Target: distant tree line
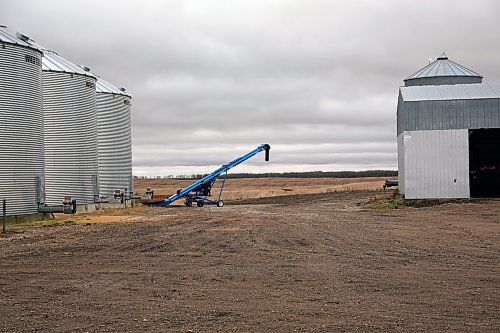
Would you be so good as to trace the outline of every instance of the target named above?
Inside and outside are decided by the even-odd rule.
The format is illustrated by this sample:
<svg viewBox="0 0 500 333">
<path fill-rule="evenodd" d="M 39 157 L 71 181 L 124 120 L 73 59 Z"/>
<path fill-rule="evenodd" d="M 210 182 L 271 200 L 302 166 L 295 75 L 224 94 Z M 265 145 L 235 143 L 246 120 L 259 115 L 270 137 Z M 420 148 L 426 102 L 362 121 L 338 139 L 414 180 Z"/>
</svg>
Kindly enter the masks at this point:
<svg viewBox="0 0 500 333">
<path fill-rule="evenodd" d="M 261 173 L 257 174 L 253 173 L 229 173 L 227 176 L 228 179 L 245 178 L 314 178 L 353 178 L 376 177 L 397 177 L 397 171 L 389 170 L 368 170 L 364 171 L 333 171 L 325 172 L 321 171 L 305 172 L 296 172 L 274 173 Z M 159 177 L 149 177 L 149 179 L 168 178 L 177 179 L 201 179 L 208 174 L 195 174 L 193 175 L 186 175 Z M 147 177 L 139 177 L 144 178 L 148 179 Z"/>
<path fill-rule="evenodd" d="M 244 173 L 240 173 L 228 174 L 228 178 L 262 178 L 269 177 L 292 178 L 353 178 L 376 177 L 393 177 L 397 176 L 397 171 L 387 170 L 367 170 L 365 171 L 340 171 L 324 172 L 320 171 L 306 172 L 297 172 L 275 173 L 252 174 Z"/>
</svg>

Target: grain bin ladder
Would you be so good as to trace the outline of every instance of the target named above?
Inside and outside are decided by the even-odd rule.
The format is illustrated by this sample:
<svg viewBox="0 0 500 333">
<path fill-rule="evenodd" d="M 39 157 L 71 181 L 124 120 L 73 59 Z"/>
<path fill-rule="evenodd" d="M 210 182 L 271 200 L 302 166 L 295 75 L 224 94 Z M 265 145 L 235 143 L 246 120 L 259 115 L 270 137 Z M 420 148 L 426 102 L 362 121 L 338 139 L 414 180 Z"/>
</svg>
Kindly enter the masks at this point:
<svg viewBox="0 0 500 333">
<path fill-rule="evenodd" d="M 195 202 L 199 208 L 205 205 L 205 204 L 216 205 L 221 208 L 224 204 L 221 197 L 228 171 L 234 167 L 244 162 L 255 155 L 265 150 L 265 161 L 269 161 L 269 154 L 270 146 L 267 144 L 262 144 L 250 152 L 232 161 L 194 183 L 183 189 L 178 190 L 176 194 L 173 195 L 161 202 L 150 202 L 149 205 L 156 206 L 167 206 L 179 199 L 184 197 L 186 206 L 191 206 Z M 212 200 L 207 197 L 211 197 L 211 190 L 213 185 L 222 174 L 224 174 L 224 176 L 217 200 Z"/>
</svg>

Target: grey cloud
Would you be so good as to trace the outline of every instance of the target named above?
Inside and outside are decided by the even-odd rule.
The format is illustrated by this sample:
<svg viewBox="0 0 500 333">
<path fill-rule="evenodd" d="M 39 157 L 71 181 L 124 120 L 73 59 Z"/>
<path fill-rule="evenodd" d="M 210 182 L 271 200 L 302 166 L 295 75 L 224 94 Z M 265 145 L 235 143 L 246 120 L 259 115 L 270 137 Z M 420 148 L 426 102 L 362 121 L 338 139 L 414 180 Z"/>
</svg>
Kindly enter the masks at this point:
<svg viewBox="0 0 500 333">
<path fill-rule="evenodd" d="M 229 129 L 223 133 L 217 128 L 205 128 L 191 131 L 182 128 L 178 129 L 173 128 L 155 134 L 157 139 L 153 142 L 168 149 L 169 145 L 186 149 L 190 147 L 208 147 L 212 149 L 220 145 L 231 144 L 235 146 L 239 144 L 250 145 L 262 143 L 296 145 L 305 143 L 315 145 L 327 142 L 364 144 L 375 143 L 395 143 L 395 128 L 387 127 L 373 127 L 367 128 L 324 125 L 313 125 L 307 126 L 303 125 L 283 126 L 277 125 L 273 127 L 259 127 L 253 126 L 247 129 L 233 130 Z M 151 144 L 153 140 L 148 137 L 147 130 L 136 129 L 133 136 L 137 138 L 136 144 L 141 146 Z M 196 144 L 197 140 L 201 144 Z"/>
<path fill-rule="evenodd" d="M 106 80 L 125 87 L 133 96 L 133 128 L 134 172 L 167 174 L 190 169 L 195 170 L 204 165 L 218 165 L 222 159 L 229 159 L 260 143 L 269 142 L 273 147 L 275 168 L 309 170 L 313 168 L 334 169 L 338 167 L 361 168 L 369 166 L 396 166 L 395 119 L 398 88 L 405 77 L 427 64 L 427 59 L 437 57 L 444 50 L 454 60 L 484 75 L 487 82 L 500 81 L 500 69 L 497 58 L 500 48 L 498 41 L 500 2 L 493 0 L 465 1 L 400 0 L 360 1 L 295 0 L 219 1 L 190 0 L 166 1 L 121 1 L 3 0 L 0 4 L 0 23 L 23 32 L 77 64 L 86 64 Z M 264 171 L 256 163 L 255 170 Z"/>
<path fill-rule="evenodd" d="M 382 147 L 379 146 L 380 150 L 375 151 L 371 150 L 376 147 L 330 147 L 330 150 L 312 145 L 310 146 L 303 146 L 295 151 L 291 151 L 277 146 L 273 146 L 271 152 L 271 164 L 317 165 L 326 164 L 385 164 L 394 163 L 396 159 L 396 155 L 392 146 Z M 165 165 L 165 161 L 162 154 L 168 154 L 176 157 L 170 165 L 190 165 L 195 166 L 218 165 L 223 164 L 246 152 L 242 147 L 228 147 L 210 150 L 202 149 L 192 149 L 186 150 L 172 149 L 164 150 L 159 147 L 152 147 L 148 146 L 136 154 L 135 165 L 151 167 Z M 262 156 L 257 156 L 247 162 L 250 165 L 266 165 Z"/>
</svg>

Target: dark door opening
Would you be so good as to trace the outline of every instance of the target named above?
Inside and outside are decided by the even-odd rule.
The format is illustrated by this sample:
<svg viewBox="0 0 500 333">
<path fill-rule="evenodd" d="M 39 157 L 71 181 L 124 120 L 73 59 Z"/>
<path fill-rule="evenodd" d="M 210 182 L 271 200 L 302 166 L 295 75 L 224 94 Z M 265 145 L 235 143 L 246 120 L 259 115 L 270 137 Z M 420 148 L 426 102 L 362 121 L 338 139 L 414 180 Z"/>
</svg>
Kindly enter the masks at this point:
<svg viewBox="0 0 500 333">
<path fill-rule="evenodd" d="M 470 189 L 471 197 L 500 197 L 500 128 L 498 129 L 481 129 L 469 130 L 469 156 L 470 178 Z"/>
</svg>

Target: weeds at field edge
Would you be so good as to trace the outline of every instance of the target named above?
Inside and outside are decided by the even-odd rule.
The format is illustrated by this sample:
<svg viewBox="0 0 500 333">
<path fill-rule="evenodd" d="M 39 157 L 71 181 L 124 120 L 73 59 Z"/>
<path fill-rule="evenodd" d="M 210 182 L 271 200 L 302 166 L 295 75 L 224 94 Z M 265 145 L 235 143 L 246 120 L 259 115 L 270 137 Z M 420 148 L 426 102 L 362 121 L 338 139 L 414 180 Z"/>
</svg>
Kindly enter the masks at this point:
<svg viewBox="0 0 500 333">
<path fill-rule="evenodd" d="M 396 191 L 389 199 L 381 201 L 375 205 L 375 209 L 397 209 L 407 207 L 420 208 L 431 207 L 439 205 L 454 203 L 456 204 L 471 203 L 478 203 L 483 200 L 477 199 L 406 199 L 400 194 Z"/>
</svg>

